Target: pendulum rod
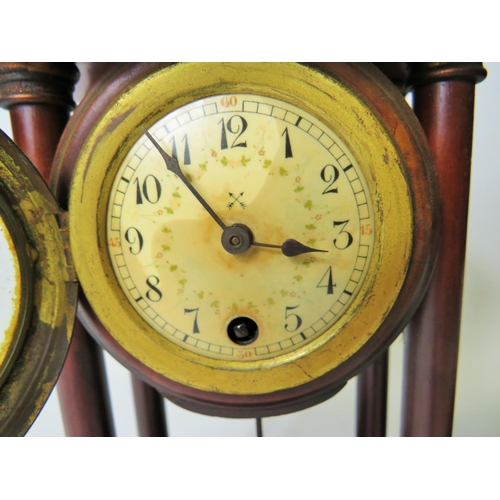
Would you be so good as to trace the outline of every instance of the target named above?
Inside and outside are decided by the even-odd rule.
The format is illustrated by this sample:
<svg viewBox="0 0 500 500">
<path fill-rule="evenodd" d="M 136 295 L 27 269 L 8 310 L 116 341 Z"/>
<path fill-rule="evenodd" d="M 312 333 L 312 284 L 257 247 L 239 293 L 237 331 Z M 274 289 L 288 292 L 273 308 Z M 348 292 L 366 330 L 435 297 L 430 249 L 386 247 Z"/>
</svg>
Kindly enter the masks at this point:
<svg viewBox="0 0 500 500">
<path fill-rule="evenodd" d="M 357 409 L 356 407 L 357 419 L 356 428 L 358 437 L 386 437 L 387 405 L 388 369 L 389 351 L 385 350 L 382 354 L 357 377 Z"/>
<path fill-rule="evenodd" d="M 262 418 L 256 418 L 256 425 L 257 437 L 263 437 L 263 431 L 262 422 Z"/>
</svg>

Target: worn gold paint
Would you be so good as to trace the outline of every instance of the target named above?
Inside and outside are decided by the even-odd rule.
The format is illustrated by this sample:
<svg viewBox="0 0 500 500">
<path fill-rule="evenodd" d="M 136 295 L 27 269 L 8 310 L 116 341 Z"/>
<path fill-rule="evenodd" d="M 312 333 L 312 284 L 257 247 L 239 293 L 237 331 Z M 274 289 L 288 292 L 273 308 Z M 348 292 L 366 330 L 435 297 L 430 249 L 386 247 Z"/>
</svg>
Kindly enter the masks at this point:
<svg viewBox="0 0 500 500">
<path fill-rule="evenodd" d="M 370 110 L 342 82 L 334 82 L 317 71 L 295 64 L 269 65 L 253 64 L 183 64 L 169 67 L 150 76 L 122 96 L 92 131 L 77 161 L 70 204 L 70 235 L 76 267 L 87 296 L 101 320 L 118 342 L 140 361 L 159 373 L 178 382 L 204 390 L 233 394 L 261 394 L 297 386 L 329 372 L 360 349 L 383 322 L 395 301 L 404 281 L 412 247 L 413 214 L 411 200 L 397 148 L 385 129 Z M 362 168 L 375 209 L 376 238 L 372 258 L 364 284 L 353 303 L 331 330 L 301 349 L 275 358 L 249 362 L 215 360 L 185 350 L 157 334 L 138 316 L 128 302 L 114 277 L 106 246 L 106 210 L 110 189 L 117 169 L 132 145 L 142 133 L 141 126 L 148 127 L 165 114 L 188 102 L 210 94 L 255 93 L 285 100 L 307 111 L 336 132 L 354 155 Z"/>
<path fill-rule="evenodd" d="M 48 188 L 24 155 L 19 150 L 4 134 L 0 132 L 0 188 L 12 206 L 24 242 L 18 252 L 20 261 L 21 275 L 26 276 L 25 284 L 21 284 L 21 303 L 26 304 L 23 320 L 25 324 L 20 327 L 27 338 L 20 343 L 12 368 L 5 381 L 0 384 L 0 435 L 22 435 L 27 431 L 50 394 L 62 366 L 71 336 L 74 318 L 77 289 L 76 277 L 72 268 L 68 242 L 65 236 L 65 219 Z"/>
</svg>

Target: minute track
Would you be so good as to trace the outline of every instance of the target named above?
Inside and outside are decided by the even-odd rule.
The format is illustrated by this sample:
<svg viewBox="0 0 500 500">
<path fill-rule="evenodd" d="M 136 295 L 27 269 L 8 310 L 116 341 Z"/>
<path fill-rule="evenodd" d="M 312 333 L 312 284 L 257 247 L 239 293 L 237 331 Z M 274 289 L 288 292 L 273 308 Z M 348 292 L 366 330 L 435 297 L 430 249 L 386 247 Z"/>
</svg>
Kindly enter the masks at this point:
<svg viewBox="0 0 500 500">
<path fill-rule="evenodd" d="M 210 358 L 248 362 L 269 359 L 307 346 L 334 324 L 354 299 L 363 282 L 368 260 L 354 251 L 364 242 L 370 256 L 372 236 L 360 234 L 359 203 L 369 202 L 362 172 L 347 148 L 331 130 L 323 130 L 314 117 L 283 102 L 261 97 L 236 96 L 232 101 L 252 103 L 252 110 L 247 113 L 238 107 L 204 116 L 189 110 L 216 109 L 211 103 L 221 98 L 215 97 L 195 102 L 149 127 L 123 160 L 121 169 L 116 175 L 116 203 L 111 202 L 110 222 L 113 238 L 120 237 L 128 272 L 116 269 L 125 290 L 135 289 L 141 294 L 135 310 L 161 335 L 186 349 Z M 255 324 L 257 334 L 250 333 L 243 339 L 225 332 L 232 320 L 239 324 Z M 227 149 L 221 150 L 221 114 L 224 118 Z M 183 137 L 189 140 L 189 165 L 185 161 Z M 194 315 L 184 315 L 185 310 L 197 310 L 198 329 L 194 327 Z M 287 125 L 293 156 L 286 154 Z M 166 133 L 165 121 L 178 124 Z M 169 153 L 173 143 L 177 145 L 177 158 Z M 287 233 L 299 233 L 302 239 L 287 238 Z M 372 225 L 371 209 L 363 214 Z M 348 285 L 352 295 L 341 293 Z M 321 279 L 331 266 L 326 281 Z M 237 125 L 247 124 L 244 132 Z M 246 148 L 235 147 L 246 141 Z M 281 244 L 271 243 L 279 237 Z M 238 203 L 245 203 L 245 211 Z"/>
</svg>

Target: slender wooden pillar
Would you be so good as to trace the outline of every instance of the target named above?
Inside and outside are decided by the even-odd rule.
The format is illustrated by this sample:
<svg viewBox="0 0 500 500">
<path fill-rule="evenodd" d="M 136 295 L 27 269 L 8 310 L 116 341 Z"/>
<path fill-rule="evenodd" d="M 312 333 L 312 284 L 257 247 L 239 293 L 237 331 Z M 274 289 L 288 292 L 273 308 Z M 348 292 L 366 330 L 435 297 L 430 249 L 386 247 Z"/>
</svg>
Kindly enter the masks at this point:
<svg viewBox="0 0 500 500">
<path fill-rule="evenodd" d="M 115 433 L 103 356 L 103 352 L 86 330 L 82 323 L 76 319 L 70 350 L 57 385 L 60 403 L 66 435 L 70 437 L 113 437 Z"/>
<path fill-rule="evenodd" d="M 39 171 L 47 183 L 49 180 L 53 158 L 61 135 L 68 120 L 70 111 L 75 105 L 72 98 L 72 92 L 78 76 L 78 70 L 74 64 L 37 63 L 0 63 L 0 106 L 9 110 L 11 119 L 14 140 Z"/>
<path fill-rule="evenodd" d="M 139 436 L 144 437 L 168 437 L 163 397 L 153 388 L 149 385 L 143 382 L 132 374 L 131 376 L 136 414 Z"/>
<path fill-rule="evenodd" d="M 68 120 L 70 111 L 75 105 L 72 97 L 74 86 L 79 76 L 78 68 L 72 63 L 1 63 L 0 68 L 0 105 L 10 110 L 14 140 L 30 159 L 40 172 L 46 181 L 49 182 L 53 159 L 60 137 Z M 102 352 L 84 330 L 77 319 L 67 359 L 58 382 L 58 391 L 66 434 L 70 436 L 108 436 L 114 434 L 109 398 L 103 365 Z"/>
<path fill-rule="evenodd" d="M 388 367 L 389 353 L 387 349 L 369 366 L 357 377 L 357 437 L 386 437 L 387 412 L 388 374 Z"/>
<path fill-rule="evenodd" d="M 486 72 L 480 63 L 414 63 L 411 81 L 415 87 L 414 108 L 428 138 L 430 148 L 436 162 L 439 188 L 442 200 L 442 221 L 439 252 L 435 269 L 429 288 L 420 307 L 405 334 L 405 355 L 402 436 L 451 436 L 452 432 L 465 257 L 474 107 L 475 84 L 485 78 Z"/>
</svg>

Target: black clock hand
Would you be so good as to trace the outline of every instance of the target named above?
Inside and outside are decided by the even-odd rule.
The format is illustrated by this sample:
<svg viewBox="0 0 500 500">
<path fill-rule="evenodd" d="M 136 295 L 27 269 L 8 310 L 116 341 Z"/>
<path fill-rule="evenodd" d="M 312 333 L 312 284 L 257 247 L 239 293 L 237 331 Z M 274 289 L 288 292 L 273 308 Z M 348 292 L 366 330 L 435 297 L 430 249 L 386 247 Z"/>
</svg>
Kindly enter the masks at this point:
<svg viewBox="0 0 500 500">
<path fill-rule="evenodd" d="M 299 255 L 304 253 L 315 252 L 327 252 L 329 251 L 316 249 L 307 246 L 293 239 L 288 239 L 281 245 L 274 245 L 256 242 L 252 242 L 252 245 L 257 246 L 273 248 L 279 248 L 285 256 L 291 257 Z"/>
<path fill-rule="evenodd" d="M 167 169 L 177 175 L 196 198 L 205 209 L 224 231 L 228 228 L 193 186 L 182 172 L 179 166 L 178 161 L 166 153 L 148 131 L 143 126 L 142 129 L 146 135 L 161 155 L 165 162 Z"/>
<path fill-rule="evenodd" d="M 193 186 L 182 172 L 176 159 L 167 154 L 158 143 L 143 126 L 142 129 L 154 146 L 160 153 L 166 164 L 167 169 L 177 175 L 200 203 L 227 235 L 222 240 L 224 246 L 228 252 L 236 254 L 242 253 L 248 249 L 250 245 L 257 246 L 280 249 L 285 256 L 291 257 L 310 252 L 328 252 L 309 247 L 293 239 L 288 239 L 281 245 L 276 245 L 261 243 L 253 241 L 250 230 L 245 226 L 241 225 L 237 228 L 233 226 L 228 228 Z"/>
</svg>

